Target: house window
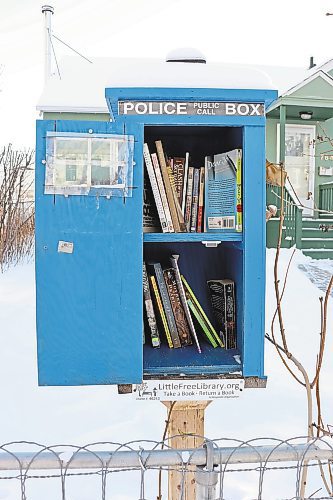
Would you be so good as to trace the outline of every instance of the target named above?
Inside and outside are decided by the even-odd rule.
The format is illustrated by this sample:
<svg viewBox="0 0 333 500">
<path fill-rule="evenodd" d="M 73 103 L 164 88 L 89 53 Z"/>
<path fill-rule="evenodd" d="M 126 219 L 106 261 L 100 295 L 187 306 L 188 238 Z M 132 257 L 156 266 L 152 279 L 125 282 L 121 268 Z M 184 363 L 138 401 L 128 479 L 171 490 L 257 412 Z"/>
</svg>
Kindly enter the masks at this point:
<svg viewBox="0 0 333 500">
<path fill-rule="evenodd" d="M 76 134 L 60 133 L 47 133 L 47 152 L 45 186 L 45 194 L 84 195 L 121 196 L 131 196 L 132 192 L 133 162 L 133 147 L 134 141 L 133 136 Z"/>
</svg>

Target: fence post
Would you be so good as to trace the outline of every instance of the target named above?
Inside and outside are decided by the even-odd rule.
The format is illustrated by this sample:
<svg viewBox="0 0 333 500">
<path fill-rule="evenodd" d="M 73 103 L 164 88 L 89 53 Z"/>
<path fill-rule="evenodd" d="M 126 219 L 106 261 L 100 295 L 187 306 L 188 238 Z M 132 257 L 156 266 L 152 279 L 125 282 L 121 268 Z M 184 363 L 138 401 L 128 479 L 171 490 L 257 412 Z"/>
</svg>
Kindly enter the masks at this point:
<svg viewBox="0 0 333 500">
<path fill-rule="evenodd" d="M 173 449 L 196 448 L 202 446 L 204 433 L 204 419 L 205 409 L 211 401 L 177 401 L 173 407 L 169 423 L 168 434 L 169 439 L 168 443 Z M 168 486 L 168 500 L 178 500 L 183 488 L 183 493 L 182 500 L 194 500 L 196 497 L 196 486 L 195 467 L 187 466 L 186 469 L 192 471 L 183 473 L 172 470 L 169 471 Z M 162 402 L 170 409 L 171 402 Z"/>
</svg>

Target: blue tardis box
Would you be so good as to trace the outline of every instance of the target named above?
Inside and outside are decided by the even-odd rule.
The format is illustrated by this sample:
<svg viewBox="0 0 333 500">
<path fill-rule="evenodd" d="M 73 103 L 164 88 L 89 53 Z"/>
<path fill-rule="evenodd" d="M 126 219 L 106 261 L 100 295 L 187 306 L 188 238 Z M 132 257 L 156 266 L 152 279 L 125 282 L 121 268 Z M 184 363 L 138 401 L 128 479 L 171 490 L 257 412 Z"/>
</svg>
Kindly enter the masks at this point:
<svg viewBox="0 0 333 500">
<path fill-rule="evenodd" d="M 258 386 L 264 385 L 265 233 L 265 108 L 277 97 L 265 79 L 255 81 L 245 72 L 241 88 L 231 88 L 232 74 L 226 78 L 217 67 L 213 70 L 201 64 L 191 65 L 172 63 L 167 69 L 183 73 L 178 86 L 155 80 L 166 74 L 165 63 L 162 70 L 150 71 L 151 85 L 138 76 L 136 85 L 119 84 L 119 78 L 104 89 L 109 115 L 104 121 L 78 112 L 65 119 L 67 114 L 44 114 L 44 119 L 37 122 L 36 173 L 36 268 L 38 367 L 39 385 L 137 384 L 148 378 L 204 378 L 239 377 Z"/>
</svg>

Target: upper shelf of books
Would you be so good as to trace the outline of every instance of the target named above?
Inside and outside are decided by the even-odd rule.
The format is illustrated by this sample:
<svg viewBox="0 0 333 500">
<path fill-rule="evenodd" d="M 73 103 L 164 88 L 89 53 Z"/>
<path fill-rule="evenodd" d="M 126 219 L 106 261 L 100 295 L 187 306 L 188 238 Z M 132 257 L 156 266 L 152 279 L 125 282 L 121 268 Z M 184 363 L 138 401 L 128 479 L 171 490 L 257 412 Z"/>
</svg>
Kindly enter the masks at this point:
<svg viewBox="0 0 333 500">
<path fill-rule="evenodd" d="M 143 223 L 144 241 L 242 241 L 242 127 L 227 127 L 151 126 L 145 128 L 145 136 L 143 152 L 144 160 L 144 192 Z"/>
</svg>

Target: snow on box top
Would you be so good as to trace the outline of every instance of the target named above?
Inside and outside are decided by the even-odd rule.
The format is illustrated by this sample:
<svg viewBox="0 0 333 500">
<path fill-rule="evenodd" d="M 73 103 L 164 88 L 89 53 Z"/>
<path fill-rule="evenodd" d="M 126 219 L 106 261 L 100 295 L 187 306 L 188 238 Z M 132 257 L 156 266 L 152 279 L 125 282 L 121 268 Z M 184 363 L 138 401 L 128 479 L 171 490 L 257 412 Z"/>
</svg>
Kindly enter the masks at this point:
<svg viewBox="0 0 333 500">
<path fill-rule="evenodd" d="M 105 99 L 105 88 L 125 87 L 165 88 L 194 88 L 247 89 L 270 90 L 279 88 L 283 74 L 287 76 L 284 88 L 298 81 L 305 74 L 304 70 L 289 68 L 289 73 L 280 69 L 271 67 L 275 70 L 268 72 L 267 68 L 258 66 L 214 63 L 201 64 L 182 62 L 167 62 L 155 59 L 122 58 L 93 58 L 91 63 L 77 57 L 66 57 L 59 63 L 61 78 L 55 76 L 49 79 L 38 102 L 37 109 L 44 112 L 86 112 L 109 113 Z M 279 74 L 279 87 L 273 82 Z M 269 75 L 272 71 L 274 79 Z"/>
</svg>

